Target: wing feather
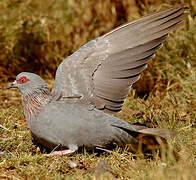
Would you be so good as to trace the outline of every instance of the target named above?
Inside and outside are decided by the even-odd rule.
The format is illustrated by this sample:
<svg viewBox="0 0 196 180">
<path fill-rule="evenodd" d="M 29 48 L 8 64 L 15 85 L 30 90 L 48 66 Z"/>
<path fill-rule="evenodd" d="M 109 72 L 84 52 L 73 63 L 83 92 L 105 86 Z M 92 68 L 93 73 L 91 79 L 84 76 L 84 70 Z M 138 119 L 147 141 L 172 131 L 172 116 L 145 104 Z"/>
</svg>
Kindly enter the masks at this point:
<svg viewBox="0 0 196 180">
<path fill-rule="evenodd" d="M 52 93 L 54 94 L 54 98 L 58 99 L 62 97 L 75 97 L 84 98 L 88 102 L 94 104 L 96 108 L 103 110 L 109 113 L 112 113 L 120 111 L 123 104 L 124 100 L 128 94 L 131 87 L 140 77 L 140 73 L 146 68 L 147 62 L 161 46 L 163 41 L 168 37 L 168 33 L 176 29 L 183 24 L 185 18 L 188 14 L 184 12 L 186 8 L 180 5 L 166 10 L 160 11 L 137 20 L 123 25 L 96 39 L 91 41 L 83 46 L 77 51 L 62 62 L 57 70 L 54 87 Z"/>
</svg>

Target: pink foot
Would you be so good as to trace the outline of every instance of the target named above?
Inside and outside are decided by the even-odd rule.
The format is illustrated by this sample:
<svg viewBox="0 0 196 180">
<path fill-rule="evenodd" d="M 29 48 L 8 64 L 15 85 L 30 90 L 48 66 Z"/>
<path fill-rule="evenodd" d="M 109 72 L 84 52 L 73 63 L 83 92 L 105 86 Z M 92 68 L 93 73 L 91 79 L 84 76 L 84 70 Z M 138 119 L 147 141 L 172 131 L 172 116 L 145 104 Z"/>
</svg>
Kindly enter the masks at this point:
<svg viewBox="0 0 196 180">
<path fill-rule="evenodd" d="M 70 154 L 75 152 L 77 150 L 73 150 L 67 149 L 69 150 L 55 151 L 54 151 L 48 154 L 45 154 L 45 156 L 49 157 L 57 155 L 62 155 L 60 156 Z"/>
</svg>

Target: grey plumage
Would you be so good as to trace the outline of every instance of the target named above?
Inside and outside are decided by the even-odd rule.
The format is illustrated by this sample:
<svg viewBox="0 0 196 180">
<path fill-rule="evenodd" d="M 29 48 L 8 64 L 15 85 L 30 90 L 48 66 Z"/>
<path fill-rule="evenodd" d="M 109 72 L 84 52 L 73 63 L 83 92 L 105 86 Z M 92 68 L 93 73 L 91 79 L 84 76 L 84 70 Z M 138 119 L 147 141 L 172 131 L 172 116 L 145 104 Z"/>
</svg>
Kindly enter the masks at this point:
<svg viewBox="0 0 196 180">
<path fill-rule="evenodd" d="M 69 148 L 73 146 L 76 147 L 86 147 L 87 149 L 91 149 L 96 147 L 105 148 L 109 148 L 114 145 L 137 144 L 138 140 L 132 136 L 139 133 L 155 135 L 165 138 L 173 137 L 173 132 L 165 129 L 158 129 L 148 128 L 141 126 L 133 126 L 126 122 L 110 115 L 106 114 L 100 110 L 94 109 L 89 111 L 87 104 L 81 103 L 68 102 L 66 103 L 63 101 L 53 101 L 43 109 L 35 119 L 32 119 L 31 131 L 35 136 L 37 142 L 44 145 L 51 150 L 59 145 L 63 147 Z"/>
<path fill-rule="evenodd" d="M 123 25 L 104 35 L 103 36 L 91 41 L 82 47 L 72 55 L 62 62 L 57 70 L 53 92 L 51 92 L 59 96 L 69 97 L 74 95 L 83 96 L 89 101 L 93 103 L 97 109 L 105 110 L 107 112 L 112 113 L 119 112 L 128 93 L 131 87 L 139 78 L 141 73 L 146 67 L 147 60 L 149 60 L 155 53 L 157 49 L 161 47 L 162 43 L 167 37 L 169 32 L 179 27 L 183 23 L 184 19 L 187 15 L 184 11 L 186 9 L 182 6 L 176 6 L 176 7 L 161 11 L 132 22 Z"/>
<path fill-rule="evenodd" d="M 63 61 L 57 69 L 54 87 L 52 92 L 49 91 L 47 85 L 41 77 L 32 73 L 23 72 L 18 75 L 15 82 L 8 87 L 18 87 L 22 95 L 24 111 L 30 129 L 34 137 L 37 142 L 52 150 L 54 148 L 60 145 L 67 148 L 76 150 L 79 147 L 95 148 L 96 147 L 106 148 L 112 145 L 137 144 L 139 140 L 135 139 L 137 134 L 146 134 L 158 136 L 166 139 L 170 137 L 174 136 L 175 132 L 164 129 L 156 129 L 131 125 L 124 121 L 105 113 L 114 113 L 120 111 L 126 97 L 131 87 L 139 78 L 142 71 L 146 68 L 148 59 L 154 56 L 156 51 L 167 37 L 169 32 L 175 29 L 181 25 L 188 14 L 184 12 L 186 8 L 182 6 L 177 6 L 167 10 L 161 11 L 121 26 L 108 33 L 89 42 Z"/>
</svg>

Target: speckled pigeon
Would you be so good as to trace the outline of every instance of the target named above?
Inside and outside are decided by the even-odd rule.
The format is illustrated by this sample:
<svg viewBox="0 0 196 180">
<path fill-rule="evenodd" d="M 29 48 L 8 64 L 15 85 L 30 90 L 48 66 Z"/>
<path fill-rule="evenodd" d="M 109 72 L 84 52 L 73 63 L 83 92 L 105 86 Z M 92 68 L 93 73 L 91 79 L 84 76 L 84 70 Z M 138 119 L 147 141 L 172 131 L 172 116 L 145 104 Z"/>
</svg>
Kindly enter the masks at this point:
<svg viewBox="0 0 196 180">
<path fill-rule="evenodd" d="M 187 15 L 184 6 L 179 5 L 169 9 L 157 12 L 132 22 L 123 25 L 113 30 L 106 34 L 91 41 L 84 45 L 77 51 L 62 62 L 57 69 L 54 87 L 52 91 L 50 92 L 46 83 L 41 77 L 35 74 L 27 72 L 23 72 L 17 75 L 16 79 L 8 88 L 17 87 L 21 92 L 25 116 L 29 127 L 36 142 L 53 151 L 52 154 L 66 154 L 76 151 L 79 147 L 94 148 L 98 147 L 103 148 L 107 148 L 114 145 L 137 144 L 138 140 L 134 136 L 141 133 L 158 136 L 165 138 L 171 137 L 174 132 L 169 130 L 132 125 L 118 118 L 112 116 L 110 113 L 119 112 L 127 95 L 132 85 L 140 78 L 140 74 L 147 66 L 147 62 L 161 46 L 163 41 L 168 37 L 168 33 L 183 24 L 184 19 Z M 56 151 L 60 145 L 64 149 L 60 151 Z"/>
</svg>

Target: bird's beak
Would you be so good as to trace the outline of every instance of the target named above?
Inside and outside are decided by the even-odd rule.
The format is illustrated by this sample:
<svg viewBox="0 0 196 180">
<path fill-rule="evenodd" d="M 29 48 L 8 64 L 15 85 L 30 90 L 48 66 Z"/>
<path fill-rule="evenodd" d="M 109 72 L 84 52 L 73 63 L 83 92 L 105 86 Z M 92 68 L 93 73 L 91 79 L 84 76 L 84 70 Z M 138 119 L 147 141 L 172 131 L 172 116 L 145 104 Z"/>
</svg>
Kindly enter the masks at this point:
<svg viewBox="0 0 196 180">
<path fill-rule="evenodd" d="M 9 85 L 8 85 L 6 89 L 14 88 L 18 87 L 16 86 L 17 82 L 16 80 L 13 82 Z"/>
</svg>

